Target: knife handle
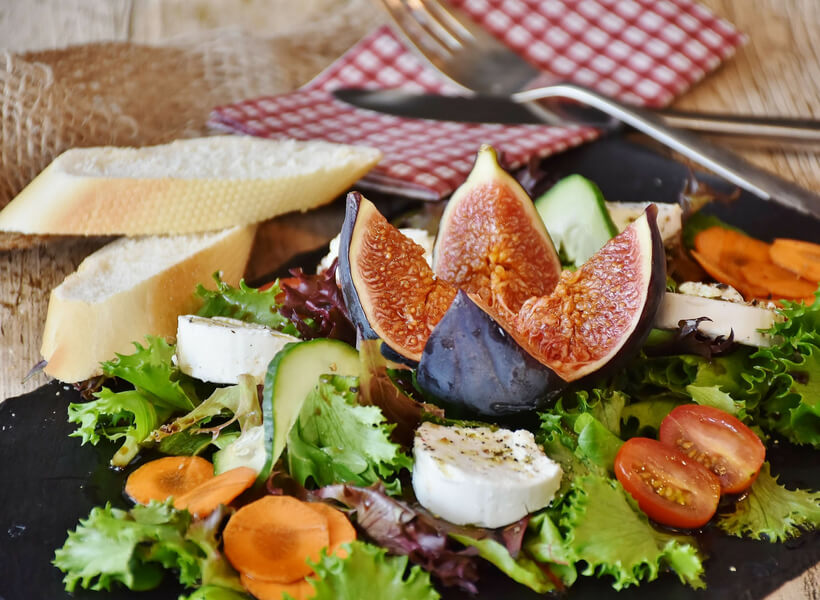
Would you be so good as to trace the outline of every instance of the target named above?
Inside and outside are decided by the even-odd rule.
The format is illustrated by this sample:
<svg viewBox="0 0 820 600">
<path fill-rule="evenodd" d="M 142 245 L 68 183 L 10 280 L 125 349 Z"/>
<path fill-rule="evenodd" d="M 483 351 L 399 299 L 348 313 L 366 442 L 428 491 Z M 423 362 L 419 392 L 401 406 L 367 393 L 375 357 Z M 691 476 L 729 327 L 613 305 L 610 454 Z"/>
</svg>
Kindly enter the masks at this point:
<svg viewBox="0 0 820 600">
<path fill-rule="evenodd" d="M 784 142 L 792 144 L 820 144 L 820 121 L 808 119 L 796 119 L 777 117 L 744 116 L 729 114 L 706 113 L 661 109 L 653 110 L 654 114 L 661 116 L 665 124 L 672 127 L 697 131 L 704 133 L 746 138 L 763 139 L 773 142 Z"/>
<path fill-rule="evenodd" d="M 764 200 L 776 202 L 799 212 L 820 219 L 820 196 L 785 179 L 757 167 L 737 155 L 690 132 L 672 127 L 663 122 L 662 118 L 645 109 L 626 105 L 574 84 L 557 84 L 520 92 L 513 95 L 513 99 L 520 102 L 528 102 L 551 97 L 568 98 L 599 110 L 645 134 L 734 184 Z M 535 110 L 536 115 L 542 111 Z"/>
</svg>

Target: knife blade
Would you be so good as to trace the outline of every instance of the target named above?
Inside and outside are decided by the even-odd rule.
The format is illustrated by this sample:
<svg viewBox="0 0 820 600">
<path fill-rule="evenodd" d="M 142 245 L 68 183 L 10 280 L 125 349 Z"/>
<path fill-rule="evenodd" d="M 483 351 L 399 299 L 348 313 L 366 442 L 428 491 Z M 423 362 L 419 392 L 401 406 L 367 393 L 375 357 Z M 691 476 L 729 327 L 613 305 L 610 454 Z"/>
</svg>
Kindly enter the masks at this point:
<svg viewBox="0 0 820 600">
<path fill-rule="evenodd" d="M 545 124 L 545 118 L 549 124 L 563 126 L 573 124 L 586 125 L 609 131 L 623 126 L 597 110 L 563 102 L 553 102 L 548 105 L 517 102 L 508 97 L 475 94 L 470 96 L 448 96 L 410 92 L 398 89 L 370 90 L 355 88 L 342 88 L 332 91 L 335 98 L 356 107 L 401 117 L 471 123 L 522 124 Z M 662 117 L 667 125 L 724 136 L 756 140 L 759 146 L 782 148 L 783 144 L 793 145 L 802 150 L 820 149 L 820 121 L 811 119 L 747 116 L 713 113 L 698 113 L 665 109 L 652 111 Z"/>
<path fill-rule="evenodd" d="M 451 96 L 413 93 L 395 89 L 379 90 L 370 90 L 350 88 L 333 90 L 333 95 L 344 102 L 362 108 L 401 117 L 473 123 L 524 124 L 545 124 L 543 120 L 525 104 L 518 103 L 506 97 L 481 95 L 463 96 Z"/>
</svg>

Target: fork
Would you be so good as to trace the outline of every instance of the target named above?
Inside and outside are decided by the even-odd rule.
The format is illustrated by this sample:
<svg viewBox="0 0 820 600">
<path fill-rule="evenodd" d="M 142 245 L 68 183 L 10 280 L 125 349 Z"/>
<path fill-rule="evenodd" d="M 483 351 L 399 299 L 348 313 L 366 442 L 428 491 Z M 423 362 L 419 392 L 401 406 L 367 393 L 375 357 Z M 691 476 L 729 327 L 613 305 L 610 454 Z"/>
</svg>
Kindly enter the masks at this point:
<svg viewBox="0 0 820 600">
<path fill-rule="evenodd" d="M 752 165 L 740 157 L 693 134 L 670 126 L 660 117 L 645 109 L 626 105 L 577 84 L 563 82 L 533 87 L 544 83 L 546 76 L 461 12 L 439 0 L 379 0 L 409 45 L 446 77 L 466 91 L 510 96 L 513 100 L 524 103 L 546 123 L 555 124 L 569 121 L 611 129 L 614 121 L 628 125 L 760 198 L 775 202 L 820 219 L 820 196 L 789 181 Z M 570 108 L 567 104 L 536 102 L 551 99 L 572 100 L 582 106 Z M 596 121 L 591 117 L 590 108 L 603 113 L 610 119 Z"/>
</svg>

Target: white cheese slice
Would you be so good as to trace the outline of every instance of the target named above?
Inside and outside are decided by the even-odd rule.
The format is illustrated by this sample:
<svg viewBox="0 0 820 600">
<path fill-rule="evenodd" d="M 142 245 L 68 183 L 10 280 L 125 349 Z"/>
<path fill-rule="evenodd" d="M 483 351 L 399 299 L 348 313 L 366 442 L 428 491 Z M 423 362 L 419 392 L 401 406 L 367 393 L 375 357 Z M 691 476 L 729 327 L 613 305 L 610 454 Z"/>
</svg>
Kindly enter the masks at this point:
<svg viewBox="0 0 820 600">
<path fill-rule="evenodd" d="M 200 380 L 215 383 L 236 384 L 240 374 L 251 374 L 258 383 L 263 383 L 268 364 L 284 345 L 290 342 L 299 342 L 298 338 L 275 331 L 265 326 L 224 317 L 205 318 L 193 315 L 178 316 L 178 324 L 175 360 L 181 371 Z"/>
<path fill-rule="evenodd" d="M 424 229 L 410 228 L 400 228 L 399 231 L 407 237 L 424 248 L 424 257 L 428 264 L 432 265 L 432 255 L 435 238 Z M 340 243 L 340 233 L 329 242 L 329 252 L 320 262 L 317 269 L 319 273 L 326 271 L 338 256 Z"/>
<path fill-rule="evenodd" d="M 680 233 L 682 225 L 682 210 L 679 204 L 673 203 L 655 203 L 658 209 L 657 222 L 664 244 L 669 245 L 675 243 Z M 613 222 L 620 232 L 644 213 L 650 202 L 606 202 L 606 206 Z"/>
<path fill-rule="evenodd" d="M 531 432 L 523 430 L 454 427 L 423 423 L 416 432 L 414 450 L 413 489 L 420 504 L 433 513 L 455 524 L 495 528 L 510 524 L 548 505 L 560 485 L 562 474 L 560 466 L 546 456 L 542 448 L 536 444 Z"/>
<path fill-rule="evenodd" d="M 741 344 L 758 347 L 772 345 L 772 339 L 757 330 L 771 328 L 777 318 L 777 312 L 766 308 L 709 298 L 666 292 L 655 321 L 655 327 L 662 329 L 676 329 L 680 320 L 708 317 L 712 321 L 704 321 L 699 324 L 699 330 L 711 336 L 728 336 L 730 331 L 734 331 L 734 340 Z"/>
<path fill-rule="evenodd" d="M 680 283 L 677 287 L 677 292 L 689 296 L 696 296 L 721 300 L 743 304 L 746 304 L 745 300 L 741 294 L 733 287 L 722 283 L 706 283 L 700 282 L 689 281 Z"/>
</svg>

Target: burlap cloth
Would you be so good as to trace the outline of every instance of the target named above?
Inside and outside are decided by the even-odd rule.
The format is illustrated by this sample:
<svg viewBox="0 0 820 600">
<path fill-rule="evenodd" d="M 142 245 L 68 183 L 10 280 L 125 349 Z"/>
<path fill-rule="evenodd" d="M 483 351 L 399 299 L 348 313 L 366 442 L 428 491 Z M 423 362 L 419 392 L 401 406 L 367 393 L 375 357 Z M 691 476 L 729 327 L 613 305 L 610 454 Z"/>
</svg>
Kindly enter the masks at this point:
<svg viewBox="0 0 820 600">
<path fill-rule="evenodd" d="M 319 19 L 267 38 L 238 29 L 219 29 L 173 40 L 158 47 L 124 42 L 101 42 L 58 49 L 17 54 L 0 50 L 0 209 L 4 206 L 57 155 L 70 147 L 104 145 L 148 145 L 207 133 L 205 123 L 211 107 L 255 96 L 285 92 L 306 82 L 382 20 L 380 14 L 368 0 L 326 0 L 327 9 Z M 0 250 L 28 246 L 41 240 L 32 237 L 0 233 Z"/>
</svg>

